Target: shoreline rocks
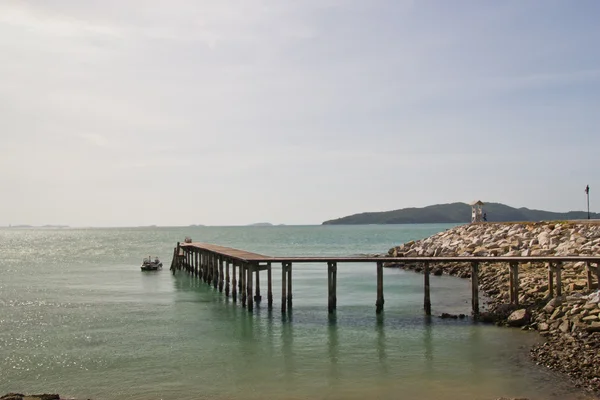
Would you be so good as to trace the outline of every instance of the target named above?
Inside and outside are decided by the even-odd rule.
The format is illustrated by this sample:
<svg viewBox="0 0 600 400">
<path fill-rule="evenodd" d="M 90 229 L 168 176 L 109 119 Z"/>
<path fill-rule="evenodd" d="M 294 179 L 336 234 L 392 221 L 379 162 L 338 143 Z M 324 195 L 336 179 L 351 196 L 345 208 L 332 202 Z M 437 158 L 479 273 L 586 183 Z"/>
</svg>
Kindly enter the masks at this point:
<svg viewBox="0 0 600 400">
<path fill-rule="evenodd" d="M 600 295 L 597 291 L 598 285 L 596 278 L 588 289 L 586 263 L 562 264 L 562 297 L 552 299 L 548 291 L 547 269 L 545 265 L 521 264 L 519 268 L 519 307 L 509 304 L 509 274 L 507 263 L 486 264 L 479 268 L 479 289 L 487 298 L 487 310 L 480 312 L 479 321 L 537 331 L 546 341 L 531 348 L 530 355 L 536 363 L 568 375 L 577 386 L 600 394 Z M 600 223 L 576 223 L 565 221 L 561 222 L 520 223 L 482 223 L 459 226 L 424 239 L 399 245 L 389 250 L 388 255 L 396 257 L 441 256 L 569 256 L 600 255 Z M 431 275 L 449 275 L 470 280 L 471 269 L 469 263 L 437 264 L 431 263 Z M 422 273 L 422 265 L 398 262 L 384 265 Z"/>
</svg>

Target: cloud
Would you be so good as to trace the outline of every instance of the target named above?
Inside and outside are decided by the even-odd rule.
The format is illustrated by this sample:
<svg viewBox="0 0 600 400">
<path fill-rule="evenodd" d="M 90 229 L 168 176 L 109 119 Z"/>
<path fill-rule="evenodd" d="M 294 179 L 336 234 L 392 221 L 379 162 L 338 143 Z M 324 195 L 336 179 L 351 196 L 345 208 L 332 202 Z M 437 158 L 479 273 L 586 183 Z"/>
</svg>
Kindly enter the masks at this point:
<svg viewBox="0 0 600 400">
<path fill-rule="evenodd" d="M 78 135 L 78 136 L 94 146 L 98 147 L 107 148 L 109 143 L 105 136 L 99 135 L 100 134 L 88 133 L 83 133 Z"/>
<path fill-rule="evenodd" d="M 243 223 L 274 219 L 285 224 L 318 222 L 340 213 L 418 205 L 439 201 L 506 196 L 492 200 L 540 208 L 571 209 L 566 180 L 583 179 L 593 187 L 595 177 L 581 165 L 593 165 L 600 138 L 595 133 L 600 120 L 594 107 L 600 100 L 600 57 L 593 51 L 600 36 L 592 2 L 577 8 L 558 2 L 501 3 L 332 0 L 274 1 L 129 0 L 33 2 L 10 0 L 0 1 L 0 89 L 0 183 L 12 189 L 6 202 L 16 216 L 41 215 L 41 203 L 32 187 L 61 200 L 44 209 L 49 220 L 76 225 L 103 225 L 186 224 L 185 206 L 194 207 L 196 220 L 208 223 Z M 146 207 L 162 221 L 149 221 L 134 205 L 151 187 L 173 194 L 186 190 L 186 196 L 166 196 Z M 532 178 L 547 191 L 522 192 Z M 576 163 L 565 160 L 565 150 L 578 156 Z M 87 202 L 96 205 L 94 214 L 81 207 Z M 124 210 L 118 218 L 112 211 L 118 206 Z M 203 208 L 195 207 L 197 199 L 202 198 Z M 100 190 L 103 197 L 90 198 Z"/>
</svg>

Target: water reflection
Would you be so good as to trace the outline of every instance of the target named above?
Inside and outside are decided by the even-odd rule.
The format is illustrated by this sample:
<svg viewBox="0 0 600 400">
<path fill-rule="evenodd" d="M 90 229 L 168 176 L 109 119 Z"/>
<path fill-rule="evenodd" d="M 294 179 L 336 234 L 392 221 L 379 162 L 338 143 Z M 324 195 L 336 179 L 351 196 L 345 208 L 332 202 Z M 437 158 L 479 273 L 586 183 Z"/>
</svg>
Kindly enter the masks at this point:
<svg viewBox="0 0 600 400">
<path fill-rule="evenodd" d="M 381 314 L 376 316 L 376 324 L 375 328 L 377 333 L 377 339 L 376 346 L 379 362 L 381 372 L 387 375 L 389 372 L 389 366 L 387 361 L 386 350 L 385 320 L 383 315 Z"/>
<path fill-rule="evenodd" d="M 423 319 L 424 324 L 423 329 L 423 342 L 425 365 L 424 372 L 428 375 L 433 372 L 434 368 L 433 344 L 432 331 L 432 316 L 425 316 Z"/>
<path fill-rule="evenodd" d="M 338 360 L 339 358 L 339 342 L 337 322 L 337 315 L 333 313 L 328 315 L 328 342 L 329 368 L 329 380 L 330 385 L 337 383 L 340 375 L 339 372 Z"/>
<path fill-rule="evenodd" d="M 282 350 L 285 376 L 286 380 L 290 382 L 294 381 L 294 374 L 296 370 L 294 353 L 293 348 L 293 343 L 294 333 L 292 321 L 294 318 L 290 309 L 286 314 L 282 314 L 281 319 L 282 323 L 281 330 Z"/>
</svg>

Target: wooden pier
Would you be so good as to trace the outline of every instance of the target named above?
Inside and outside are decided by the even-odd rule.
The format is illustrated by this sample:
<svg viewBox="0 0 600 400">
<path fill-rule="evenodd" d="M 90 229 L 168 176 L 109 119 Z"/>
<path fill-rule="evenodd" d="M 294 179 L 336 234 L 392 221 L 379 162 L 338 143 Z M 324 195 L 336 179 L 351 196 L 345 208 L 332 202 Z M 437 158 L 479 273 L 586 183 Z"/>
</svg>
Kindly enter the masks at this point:
<svg viewBox="0 0 600 400">
<path fill-rule="evenodd" d="M 544 263 L 548 270 L 549 294 L 553 296 L 562 296 L 561 269 L 564 262 L 586 262 L 588 287 L 591 291 L 593 279 L 600 283 L 600 256 L 585 256 L 505 257 L 501 256 L 493 257 L 330 257 L 272 257 L 218 245 L 203 243 L 177 243 L 173 256 L 171 267 L 173 273 L 178 270 L 185 271 L 209 284 L 235 301 L 240 299 L 242 306 L 252 311 L 255 303 L 262 300 L 260 288 L 260 272 L 267 271 L 267 300 L 269 309 L 273 308 L 272 264 L 281 264 L 281 312 L 284 313 L 292 307 L 292 268 L 293 264 L 312 263 L 323 263 L 327 265 L 328 299 L 328 312 L 333 313 L 337 306 L 337 264 L 348 263 L 374 263 L 376 267 L 377 292 L 375 305 L 377 315 L 383 311 L 384 303 L 383 267 L 385 263 L 420 264 L 424 265 L 424 310 L 426 315 L 431 315 L 430 284 L 430 264 L 455 263 L 470 263 L 471 269 L 472 311 L 474 316 L 479 316 L 479 295 L 478 272 L 482 264 L 506 263 L 509 269 L 509 291 L 511 304 L 519 305 L 519 265 L 526 263 Z"/>
</svg>

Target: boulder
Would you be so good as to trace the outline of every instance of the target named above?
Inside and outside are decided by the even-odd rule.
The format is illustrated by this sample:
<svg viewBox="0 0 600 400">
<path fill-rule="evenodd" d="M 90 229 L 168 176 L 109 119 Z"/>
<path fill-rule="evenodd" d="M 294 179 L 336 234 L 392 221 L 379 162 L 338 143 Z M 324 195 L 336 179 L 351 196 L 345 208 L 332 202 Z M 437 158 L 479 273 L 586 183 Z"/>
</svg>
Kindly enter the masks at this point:
<svg viewBox="0 0 600 400">
<path fill-rule="evenodd" d="M 512 312 L 508 318 L 507 323 L 509 326 L 516 327 L 521 327 L 528 324 L 530 320 L 530 315 L 527 309 L 520 309 L 513 312 Z"/>
</svg>

